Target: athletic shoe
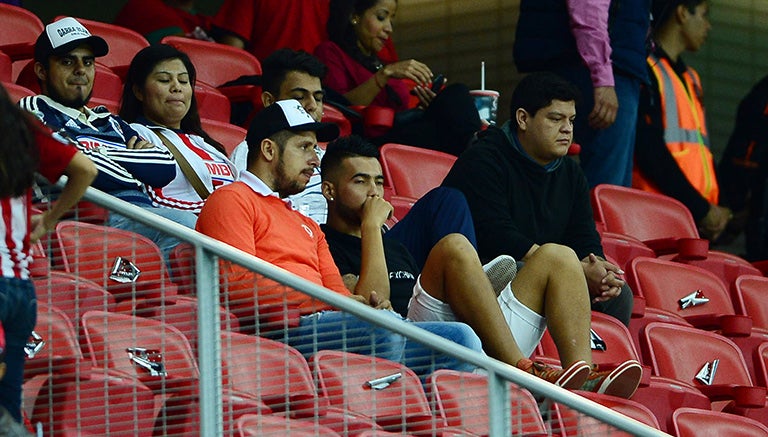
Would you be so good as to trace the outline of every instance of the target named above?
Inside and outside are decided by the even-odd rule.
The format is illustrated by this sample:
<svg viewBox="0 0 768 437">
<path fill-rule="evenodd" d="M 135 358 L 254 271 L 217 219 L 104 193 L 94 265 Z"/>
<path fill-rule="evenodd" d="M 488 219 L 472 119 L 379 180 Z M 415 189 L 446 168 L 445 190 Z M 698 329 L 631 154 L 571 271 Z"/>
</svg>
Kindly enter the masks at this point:
<svg viewBox="0 0 768 437">
<path fill-rule="evenodd" d="M 583 386 L 590 373 L 591 366 L 584 361 L 578 361 L 574 363 L 566 369 L 559 369 L 537 361 L 533 361 L 529 359 L 520 359 L 517 363 L 516 367 L 542 379 L 566 389 L 577 389 Z"/>
<path fill-rule="evenodd" d="M 608 371 L 598 371 L 596 364 L 580 390 L 596 392 L 628 399 L 635 393 L 642 376 L 642 368 L 638 361 L 632 360 L 628 360 L 612 370 Z"/>
<path fill-rule="evenodd" d="M 515 278 L 517 271 L 517 264 L 514 258 L 508 255 L 500 255 L 482 267 L 491 283 L 497 297 L 505 287 Z"/>
</svg>

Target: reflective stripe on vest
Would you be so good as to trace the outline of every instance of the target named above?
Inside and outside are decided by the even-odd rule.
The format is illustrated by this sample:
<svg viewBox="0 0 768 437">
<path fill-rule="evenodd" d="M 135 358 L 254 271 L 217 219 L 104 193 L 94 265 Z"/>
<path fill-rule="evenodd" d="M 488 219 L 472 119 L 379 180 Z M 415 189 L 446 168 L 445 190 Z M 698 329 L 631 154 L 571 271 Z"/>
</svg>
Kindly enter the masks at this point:
<svg viewBox="0 0 768 437">
<path fill-rule="evenodd" d="M 711 203 L 718 204 L 719 190 L 715 176 L 713 158 L 708 146 L 709 142 L 705 124 L 703 107 L 699 99 L 700 79 L 695 71 L 689 68 L 683 75 L 684 83 L 666 59 L 661 59 L 649 55 L 648 62 L 658 83 L 663 111 L 664 139 L 670 152 L 687 179 L 698 192 Z M 659 191 L 652 182 L 646 180 L 637 170 L 633 179 L 633 186 L 650 191 Z"/>
</svg>

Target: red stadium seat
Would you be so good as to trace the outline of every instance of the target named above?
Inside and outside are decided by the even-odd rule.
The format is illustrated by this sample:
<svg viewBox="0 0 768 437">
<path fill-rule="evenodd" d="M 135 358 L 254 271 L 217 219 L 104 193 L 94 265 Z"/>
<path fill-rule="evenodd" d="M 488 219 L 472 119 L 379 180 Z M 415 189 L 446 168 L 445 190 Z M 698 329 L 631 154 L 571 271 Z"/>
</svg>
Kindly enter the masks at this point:
<svg viewBox="0 0 768 437">
<path fill-rule="evenodd" d="M 651 358 L 651 365 L 655 374 L 677 380 L 681 383 L 696 387 L 716 403 L 712 408 L 720 410 L 725 407 L 730 410 L 753 409 L 765 415 L 766 388 L 754 386 L 741 352 L 735 344 L 723 336 L 710 332 L 697 329 L 652 322 L 646 327 L 644 339 L 648 346 Z M 730 405 L 726 405 L 729 401 L 733 401 Z"/>
<path fill-rule="evenodd" d="M 741 314 L 751 317 L 755 327 L 768 329 L 768 278 L 756 275 L 742 275 L 735 282 L 735 289 L 737 305 L 737 311 Z"/>
<path fill-rule="evenodd" d="M 455 156 L 446 153 L 405 145 L 390 143 L 381 146 L 381 161 L 386 184 L 392 187 L 395 195 L 414 199 L 418 199 L 432 189 L 440 185 L 456 160 Z"/>
<path fill-rule="evenodd" d="M 228 123 L 230 122 L 219 121 L 208 119 L 201 119 L 203 129 L 214 139 L 220 142 L 225 148 L 227 155 L 231 155 L 234 150 L 239 144 L 245 140 L 247 132 L 244 128 Z"/>
<path fill-rule="evenodd" d="M 42 21 L 33 13 L 26 9 L 8 4 L 0 3 L 0 23 L 3 23 L 3 31 L 0 35 L 0 50 L 8 56 L 14 61 L 12 67 L 12 74 L 11 78 L 2 80 L 15 80 L 26 61 L 33 58 L 34 52 L 34 45 L 38 37 L 44 28 Z"/>
<path fill-rule="evenodd" d="M 21 98 L 28 96 L 33 96 L 37 94 L 37 93 L 21 85 L 9 82 L 3 82 L 2 85 L 8 93 L 10 98 L 14 103 L 18 103 Z"/>
<path fill-rule="evenodd" d="M 48 305 L 54 305 L 64 312 L 72 322 L 76 324 L 85 312 L 90 310 L 115 311 L 115 301 L 114 296 L 92 281 L 68 273 L 56 271 L 50 271 L 47 277 L 33 278 L 38 302 Z"/>
<path fill-rule="evenodd" d="M 571 409 L 558 403 L 557 413 L 561 419 L 554 424 L 561 426 L 556 431 L 565 436 L 602 435 L 617 437 L 631 435 L 584 414 Z M 651 410 L 642 404 L 631 400 L 591 392 L 577 391 L 576 393 L 610 409 L 627 416 L 656 429 L 660 429 L 658 421 Z"/>
<path fill-rule="evenodd" d="M 230 102 L 227 97 L 214 87 L 203 82 L 198 81 L 195 85 L 195 96 L 197 103 L 199 115 L 201 119 L 207 119 L 224 122 L 230 122 L 231 108 Z"/>
<path fill-rule="evenodd" d="M 682 408 L 675 412 L 673 419 L 674 427 L 674 432 L 677 437 L 719 437 L 723 436 L 764 437 L 768 436 L 768 426 L 751 419 L 714 411 L 707 411 L 689 408 Z"/>
<path fill-rule="evenodd" d="M 487 376 L 442 369 L 434 372 L 430 377 L 430 385 L 432 401 L 438 414 L 443 417 L 449 426 L 477 435 L 489 435 L 489 397 Z M 522 434 L 528 436 L 548 434 L 537 404 L 530 392 L 510 384 L 511 414 L 511 428 L 516 435 Z"/>
<path fill-rule="evenodd" d="M 178 433 L 195 433 L 199 428 L 198 391 L 199 371 L 190 345 L 186 338 L 179 330 L 160 321 L 120 314 L 97 311 L 89 311 L 80 319 L 89 354 L 95 366 L 129 377 L 143 383 L 155 393 L 156 398 L 165 401 L 158 422 L 156 432 L 170 435 Z M 225 430 L 234 429 L 234 420 L 246 413 L 267 413 L 271 411 L 263 403 L 245 394 L 226 391 L 224 395 Z"/>
<path fill-rule="evenodd" d="M 430 435 L 450 430 L 445 424 L 444 419 L 433 415 L 420 381 L 413 371 L 401 364 L 379 358 L 340 351 L 324 350 L 316 353 L 310 361 L 317 378 L 321 393 L 332 405 L 373 419 L 387 431 Z M 461 435 L 461 430 L 453 430 Z M 372 388 L 381 382 L 377 389 Z"/>
<path fill-rule="evenodd" d="M 56 235 L 61 251 L 64 270 L 90 280 L 101 286 L 114 295 L 119 304 L 123 300 L 174 297 L 177 293 L 176 286 L 169 279 L 164 260 L 159 248 L 150 240 L 136 233 L 115 228 L 73 221 L 61 221 L 56 228 Z M 133 263 L 140 272 L 133 283 L 129 277 L 113 274 L 118 258 Z"/>
<path fill-rule="evenodd" d="M 225 387 L 234 391 L 250 394 L 261 400 L 274 411 L 295 419 L 314 421 L 341 434 L 349 432 L 355 435 L 367 430 L 382 431 L 380 427 L 368 417 L 357 415 L 329 405 L 328 400 L 317 393 L 312 374 L 304 357 L 296 350 L 289 346 L 279 342 L 255 336 L 222 331 L 222 365 Z M 254 367 L 259 369 L 258 377 L 254 378 L 253 371 Z"/>
<path fill-rule="evenodd" d="M 260 415 L 248 414 L 240 417 L 236 422 L 237 432 L 239 437 L 285 437 L 283 436 L 300 437 L 327 436 L 331 437 L 340 435 L 329 428 L 323 426 L 302 421 L 293 420 L 278 416 L 270 415 Z"/>
<path fill-rule="evenodd" d="M 0 82 L 12 82 L 12 62 L 10 57 L 1 51 L 0 52 Z"/>
</svg>

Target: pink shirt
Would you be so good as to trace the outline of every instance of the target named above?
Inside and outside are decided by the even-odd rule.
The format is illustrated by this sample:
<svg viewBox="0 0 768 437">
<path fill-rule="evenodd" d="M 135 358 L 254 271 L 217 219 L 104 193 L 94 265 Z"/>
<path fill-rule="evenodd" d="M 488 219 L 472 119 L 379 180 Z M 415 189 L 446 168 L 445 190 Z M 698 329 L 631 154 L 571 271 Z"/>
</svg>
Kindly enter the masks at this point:
<svg viewBox="0 0 768 437">
<path fill-rule="evenodd" d="M 328 67 L 328 72 L 323 81 L 324 85 L 341 94 L 345 94 L 371 78 L 374 74 L 350 56 L 340 47 L 335 42 L 325 41 L 315 48 L 315 56 Z M 410 89 L 407 83 L 399 79 L 390 79 L 387 83 L 398 95 L 401 100 L 400 105 L 392 101 L 384 88 L 373 101 L 372 105 L 392 108 L 397 111 L 406 109 L 410 99 Z"/>
<path fill-rule="evenodd" d="M 614 86 L 614 80 L 611 59 L 611 51 L 608 27 L 609 11 L 611 0 L 566 0 L 570 21 L 570 29 L 575 39 L 578 51 L 583 61 L 589 69 L 594 87 L 609 86 Z"/>
</svg>

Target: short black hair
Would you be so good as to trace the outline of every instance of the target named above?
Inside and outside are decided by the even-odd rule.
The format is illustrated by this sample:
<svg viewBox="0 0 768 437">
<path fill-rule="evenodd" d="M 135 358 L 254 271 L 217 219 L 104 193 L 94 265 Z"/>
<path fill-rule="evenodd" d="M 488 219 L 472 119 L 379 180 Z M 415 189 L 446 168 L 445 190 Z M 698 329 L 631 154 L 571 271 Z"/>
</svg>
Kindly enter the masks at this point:
<svg viewBox="0 0 768 437">
<path fill-rule="evenodd" d="M 686 7 L 690 13 L 694 13 L 697 6 L 707 1 L 708 0 L 653 0 L 651 9 L 652 17 L 652 28 L 655 30 L 662 26 L 673 14 L 673 13 L 678 6 L 682 5 Z"/>
<path fill-rule="evenodd" d="M 280 87 L 288 73 L 295 71 L 306 73 L 310 76 L 319 78 L 322 81 L 327 73 L 327 68 L 319 59 L 308 53 L 302 50 L 297 51 L 287 48 L 283 48 L 275 51 L 262 61 L 262 86 L 263 90 L 270 93 L 276 97 L 279 93 Z"/>
<path fill-rule="evenodd" d="M 541 109 L 550 105 L 553 100 L 566 101 L 578 101 L 580 97 L 579 89 L 570 82 L 555 74 L 550 72 L 538 72 L 527 75 L 518 85 L 513 92 L 511 99 L 510 111 L 511 117 L 511 124 L 514 129 L 518 127 L 515 115 L 517 109 L 521 108 L 533 116 Z"/>
<path fill-rule="evenodd" d="M 345 159 L 355 157 L 366 157 L 380 159 L 380 154 L 378 148 L 373 144 L 365 139 L 357 135 L 349 135 L 351 136 L 340 137 L 328 144 L 324 155 L 321 162 L 321 179 L 326 180 L 330 174 L 337 170 L 341 165 Z"/>
</svg>

